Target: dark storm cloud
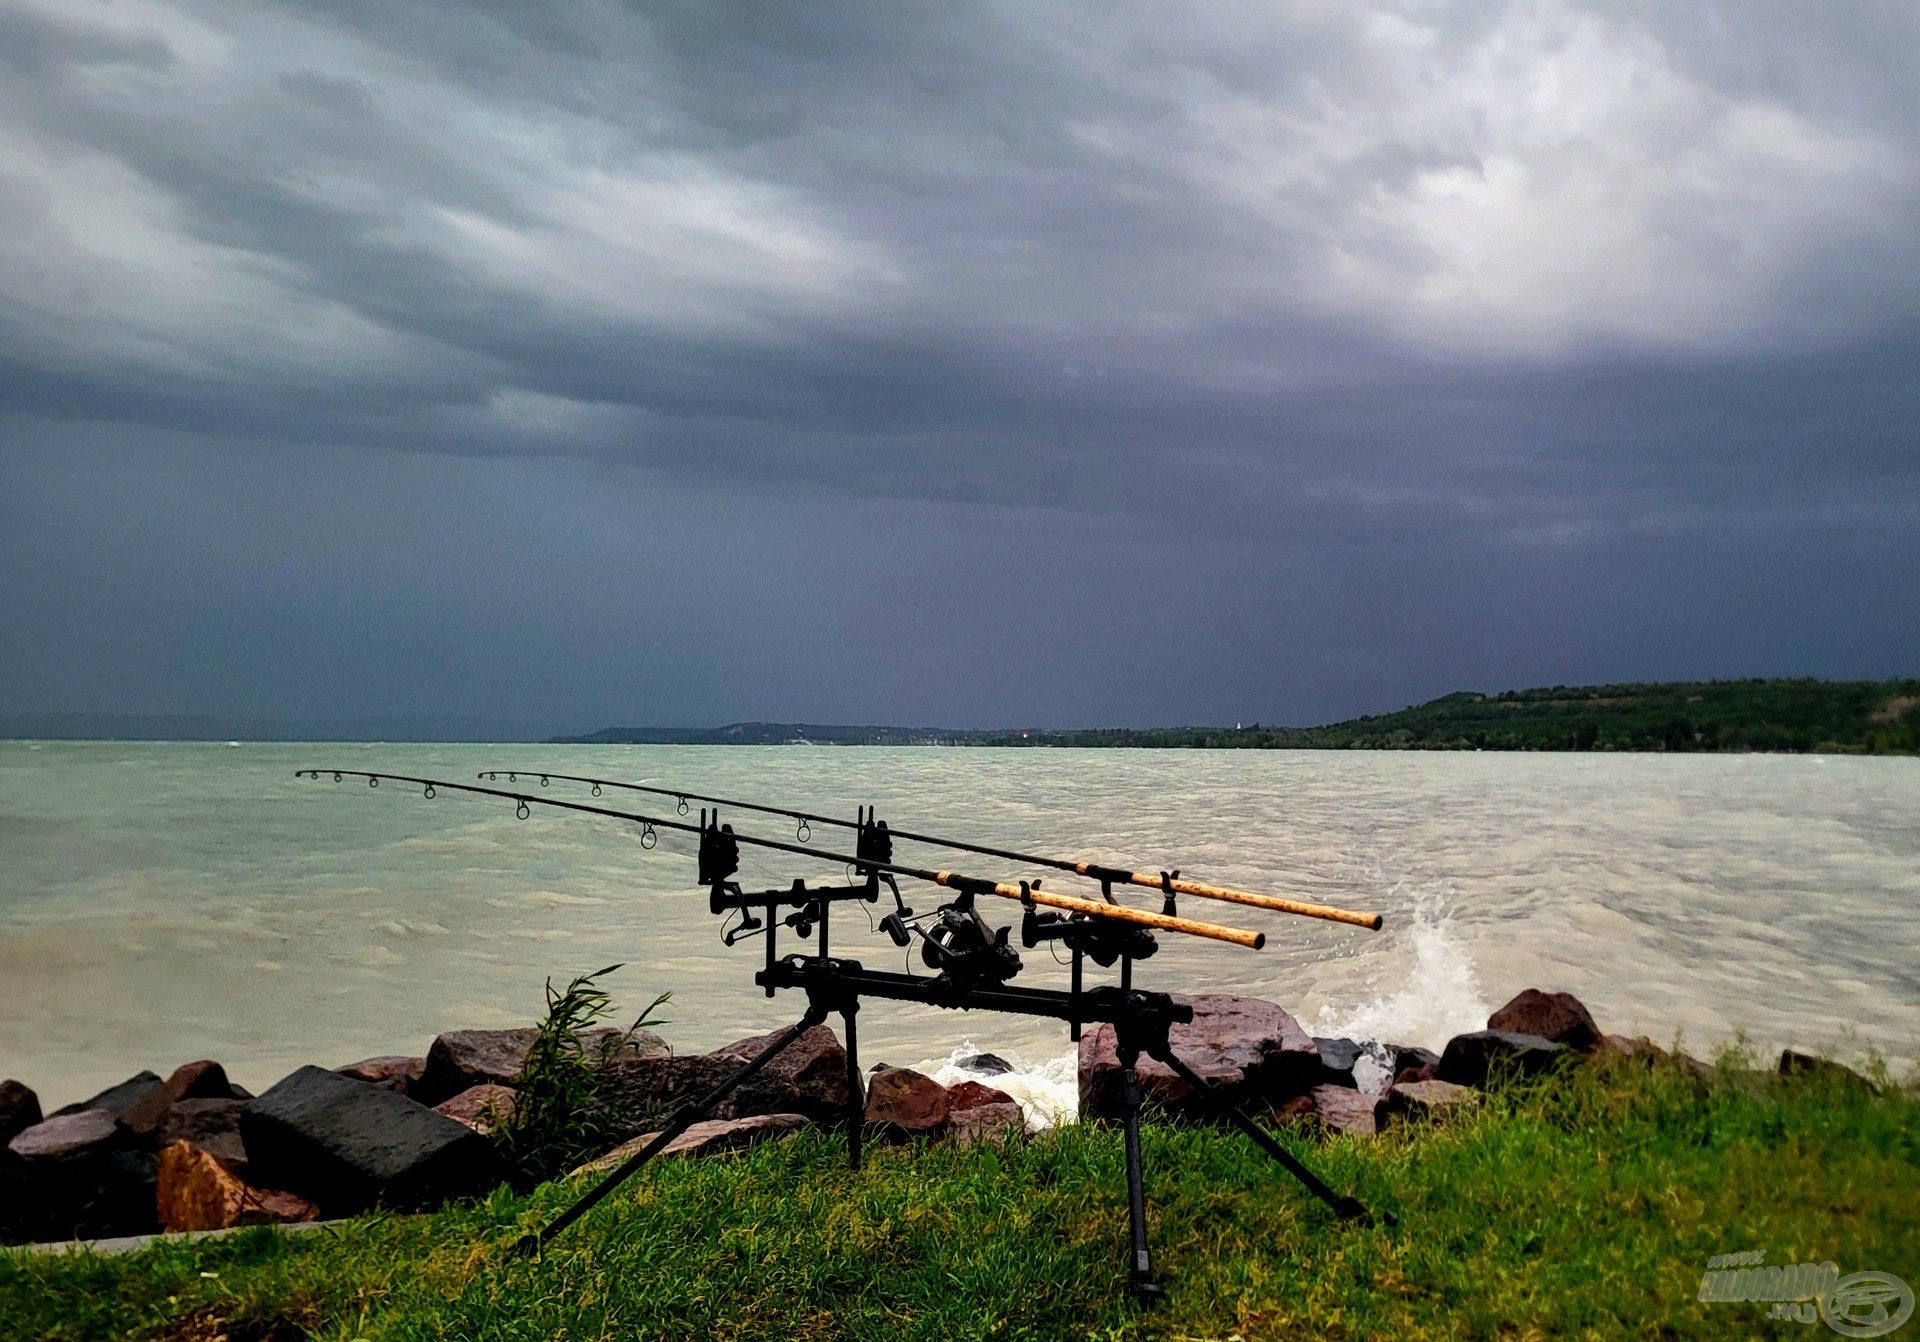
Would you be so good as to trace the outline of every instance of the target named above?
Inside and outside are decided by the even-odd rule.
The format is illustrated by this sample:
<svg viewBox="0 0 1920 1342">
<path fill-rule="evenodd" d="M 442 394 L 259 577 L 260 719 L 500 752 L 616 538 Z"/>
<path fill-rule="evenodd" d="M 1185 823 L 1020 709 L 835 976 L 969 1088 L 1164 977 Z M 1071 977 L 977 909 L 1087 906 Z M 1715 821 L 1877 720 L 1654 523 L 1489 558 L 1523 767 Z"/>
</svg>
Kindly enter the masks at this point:
<svg viewBox="0 0 1920 1342">
<path fill-rule="evenodd" d="M 796 580 L 777 610 L 730 606 L 729 628 L 892 628 L 901 596 L 845 552 L 776 517 L 885 534 L 896 572 L 965 569 L 928 656 L 956 657 L 962 628 L 1006 649 L 1038 636 L 1110 689 L 1098 700 L 948 676 L 884 639 L 858 673 L 681 695 L 659 717 L 740 712 L 914 716 L 1150 718 L 1339 712 L 1472 679 L 1890 668 L 1917 653 L 1905 603 L 1881 604 L 1854 635 L 1779 616 L 1777 558 L 1819 604 L 1916 555 L 1920 148 L 1919 23 L 1909 5 L 888 6 L 131 3 L 78 6 L 9 0 L 0 25 L 0 426 L 11 445 L 16 545 L 41 548 L 92 527 L 119 576 L 88 589 L 105 610 L 144 590 L 139 533 L 185 534 L 184 480 L 225 454 L 250 464 L 221 481 L 222 517 L 260 516 L 265 540 L 392 466 L 398 503 L 360 518 L 373 553 L 403 553 L 387 522 L 455 528 L 460 509 L 419 505 L 421 481 L 521 480 L 476 502 L 525 529 L 579 530 L 595 490 L 632 502 L 632 517 L 754 519 L 751 545 L 674 541 L 735 581 Z M 1204 673 L 1103 667 L 1094 611 L 1115 600 L 1143 623 L 1207 635 L 1222 659 Z M 206 633 L 169 701 L 216 662 L 252 688 L 305 682 L 163 594 L 141 657 Z M 299 625 L 305 597 L 261 580 L 271 544 L 242 566 L 249 629 Z M 1033 528 L 1064 543 L 1032 562 L 1054 590 L 954 554 L 977 538 L 1032 544 Z M 477 579 L 417 566 L 418 600 L 484 623 Z M 103 477 L 84 461 L 176 511 L 79 524 Z M 71 658 L 15 651 L 0 667 L 28 697 L 56 698 Z M 1684 630 L 1577 623 L 1617 597 Z M 303 561 L 371 600 L 380 580 L 320 551 Z M 526 620 L 549 633 L 615 618 L 560 602 Z M 1718 614 L 1666 612 L 1666 593 L 1703 586 L 1729 595 Z M 611 671 L 577 711 L 617 712 L 622 694 Z M 1124 563 L 1101 537 L 1161 526 Z M 463 702 L 494 705 L 512 689 L 476 680 Z M 526 557 L 491 585 L 560 571 Z M 658 675 L 727 683 L 682 657 Z M 1747 623 L 1769 609 L 1785 634 L 1758 642 Z M 326 688 L 271 691 L 288 712 Z M 619 661 L 594 639 L 581 665 Z"/>
</svg>

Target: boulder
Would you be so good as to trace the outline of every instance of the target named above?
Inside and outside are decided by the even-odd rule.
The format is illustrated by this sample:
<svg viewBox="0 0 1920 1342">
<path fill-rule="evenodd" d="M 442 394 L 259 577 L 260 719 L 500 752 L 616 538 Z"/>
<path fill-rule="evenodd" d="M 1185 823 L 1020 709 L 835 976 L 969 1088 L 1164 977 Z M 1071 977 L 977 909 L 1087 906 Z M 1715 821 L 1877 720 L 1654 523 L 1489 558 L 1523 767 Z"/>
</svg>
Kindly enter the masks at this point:
<svg viewBox="0 0 1920 1342">
<path fill-rule="evenodd" d="M 1319 1055 L 1321 1068 L 1321 1084 L 1353 1088 L 1357 1086 L 1354 1071 L 1355 1063 L 1368 1052 L 1365 1045 L 1350 1039 L 1314 1037 L 1313 1042 Z"/>
<path fill-rule="evenodd" d="M 1555 1069 L 1574 1057 L 1573 1050 L 1565 1045 L 1527 1034 L 1495 1030 L 1487 1030 L 1457 1036 L 1449 1041 L 1436 1072 L 1437 1080 L 1463 1085 L 1484 1086 L 1491 1074 L 1533 1078 Z"/>
<path fill-rule="evenodd" d="M 1373 1136 L 1378 1130 L 1378 1118 L 1382 1100 L 1380 1096 L 1362 1092 L 1350 1086 L 1326 1084 L 1314 1088 L 1310 1096 L 1318 1124 L 1328 1132 L 1354 1136 Z"/>
<path fill-rule="evenodd" d="M 179 1143 L 189 1144 L 216 1158 L 233 1173 L 244 1178 L 248 1170 L 248 1158 L 239 1127 L 249 1102 L 240 1100 L 209 1098 L 184 1100 L 172 1105 L 159 1137 L 162 1147 Z"/>
<path fill-rule="evenodd" d="M 1453 1112 L 1462 1112 L 1478 1104 L 1482 1097 L 1470 1088 L 1439 1079 L 1393 1085 L 1382 1099 L 1380 1113 L 1383 1121 L 1431 1120 Z"/>
<path fill-rule="evenodd" d="M 1405 1071 L 1430 1066 L 1437 1067 L 1441 1056 L 1432 1050 L 1423 1047 L 1400 1044 L 1389 1044 L 1384 1046 L 1389 1058 L 1391 1072 L 1396 1076 Z"/>
<path fill-rule="evenodd" d="M 1018 1104 L 1013 1097 L 998 1089 L 974 1080 L 966 1080 L 946 1089 L 949 1114 L 955 1114 L 970 1109 L 991 1105 Z"/>
<path fill-rule="evenodd" d="M 335 1069 L 339 1074 L 352 1079 L 380 1086 L 408 1096 L 424 1074 L 427 1060 L 423 1057 L 402 1055 L 382 1055 L 369 1058 Z"/>
<path fill-rule="evenodd" d="M 8 1149 L 19 1165 L 11 1178 L 16 1205 L 6 1216 L 10 1232 L 40 1239 L 147 1233 L 155 1227 L 155 1163 L 151 1153 L 137 1149 L 138 1137 L 104 1110 L 90 1109 L 57 1114 L 15 1136 Z"/>
<path fill-rule="evenodd" d="M 0 1080 L 0 1148 L 4 1147 L 19 1133 L 43 1121 L 44 1116 L 36 1093 L 24 1084 L 15 1080 Z"/>
<path fill-rule="evenodd" d="M 176 1142 L 163 1147 L 158 1162 L 156 1201 L 159 1226 L 166 1231 L 191 1231 L 224 1229 L 237 1226 L 311 1221 L 319 1218 L 318 1206 L 289 1192 L 255 1188 L 244 1181 L 212 1154 L 187 1142 Z"/>
<path fill-rule="evenodd" d="M 1194 1008 L 1194 1021 L 1171 1027 L 1170 1041 L 1177 1056 L 1227 1100 L 1278 1103 L 1290 1096 L 1307 1094 L 1321 1079 L 1321 1058 L 1312 1038 L 1280 1007 L 1264 1000 L 1223 994 L 1187 996 L 1174 996 Z M 1084 1119 L 1118 1119 L 1121 1113 L 1120 1071 L 1112 1026 L 1103 1024 L 1082 1034 L 1079 1051 L 1080 1113 Z M 1212 1108 L 1190 1093 L 1190 1086 L 1162 1062 L 1143 1056 L 1136 1067 L 1143 1093 L 1168 1119 L 1210 1118 Z"/>
<path fill-rule="evenodd" d="M 1583 1052 L 1589 1051 L 1599 1042 L 1601 1034 L 1590 1012 L 1577 998 L 1567 993 L 1551 993 L 1529 987 L 1490 1015 L 1487 1029 L 1535 1036 Z"/>
<path fill-rule="evenodd" d="M 211 1060 L 199 1060 L 187 1063 L 174 1070 L 165 1083 L 170 1100 L 176 1103 L 183 1100 L 212 1099 L 234 1099 L 231 1086 L 221 1064 Z"/>
<path fill-rule="evenodd" d="M 1024 1137 L 1026 1128 L 1024 1113 L 1016 1102 L 987 1103 L 950 1111 L 945 1138 L 963 1147 L 982 1142 L 996 1143 Z"/>
<path fill-rule="evenodd" d="M 1414 1083 L 1435 1079 L 1438 1071 L 1438 1058 L 1433 1061 L 1407 1066 L 1399 1070 L 1389 1081 L 1389 1089 L 1393 1084 Z"/>
<path fill-rule="evenodd" d="M 810 1120 L 802 1114 L 767 1114 L 744 1118 L 697 1122 L 665 1146 L 655 1158 L 717 1154 L 737 1150 L 764 1140 L 784 1136 L 810 1125 Z M 648 1145 L 659 1134 L 645 1133 L 632 1139 L 602 1156 L 573 1170 L 572 1176 L 603 1172 L 614 1168 Z"/>
<path fill-rule="evenodd" d="M 435 1111 L 453 1119 L 484 1135 L 504 1125 L 511 1118 L 517 1094 L 512 1088 L 498 1085 L 487 1084 L 474 1087 L 434 1107 Z"/>
<path fill-rule="evenodd" d="M 633 1134 L 660 1127 L 665 1116 L 683 1104 L 696 1101 L 763 1051 L 773 1035 L 744 1038 L 711 1053 L 677 1056 L 664 1053 L 616 1059 L 602 1069 L 603 1093 L 618 1126 Z M 717 1120 L 797 1112 L 829 1126 L 842 1123 L 849 1104 L 846 1052 L 831 1029 L 823 1025 L 808 1030 L 753 1079 L 730 1094 L 712 1113 Z"/>
<path fill-rule="evenodd" d="M 327 1069 L 308 1065 L 289 1075 L 251 1103 L 240 1121 L 253 1176 L 260 1185 L 291 1190 L 316 1202 L 328 1215 L 352 1214 L 377 1203 L 399 1209 L 425 1208 L 449 1198 L 482 1194 L 502 1180 L 505 1170 L 490 1141 L 467 1126 L 387 1089 L 347 1078 Z"/>
<path fill-rule="evenodd" d="M 1778 1066 L 1779 1075 L 1800 1077 L 1820 1084 L 1829 1085 L 1839 1090 L 1879 1094 L 1879 1088 L 1855 1071 L 1839 1063 L 1790 1049 L 1782 1051 Z"/>
<path fill-rule="evenodd" d="M 131 1133 L 147 1137 L 158 1131 L 173 1100 L 166 1082 L 150 1071 L 142 1071 L 126 1081 L 105 1090 L 85 1101 L 65 1106 L 55 1112 L 56 1117 L 99 1109 L 110 1115 Z"/>
<path fill-rule="evenodd" d="M 956 1060 L 954 1066 L 962 1070 L 980 1075 L 1005 1075 L 1015 1070 L 1009 1062 L 997 1055 L 990 1052 L 980 1052 Z"/>
<path fill-rule="evenodd" d="M 519 1082 L 527 1057 L 538 1035 L 531 1027 L 514 1029 L 451 1031 L 438 1036 L 431 1045 L 419 1081 L 409 1086 L 409 1096 L 434 1105 L 481 1084 L 513 1085 Z M 598 1063 L 666 1057 L 671 1052 L 663 1038 L 649 1031 L 635 1031 L 630 1039 L 622 1041 L 624 1031 L 611 1027 L 595 1027 L 578 1035 L 584 1053 Z"/>
<path fill-rule="evenodd" d="M 9 1144 L 10 1153 L 23 1160 L 53 1160 L 65 1158 L 113 1145 L 127 1146 L 127 1132 L 104 1110 L 91 1109 L 74 1112 L 59 1112 L 16 1135 Z"/>
<path fill-rule="evenodd" d="M 927 1076 L 911 1069 L 897 1068 L 872 1075 L 868 1080 L 864 1121 L 884 1140 L 909 1140 L 915 1138 L 937 1138 L 947 1131 L 950 1107 L 947 1089 Z"/>
<path fill-rule="evenodd" d="M 1649 1066 L 1669 1060 L 1672 1056 L 1656 1045 L 1646 1036 L 1631 1037 L 1615 1034 L 1604 1034 L 1589 1055 L 1594 1058 L 1621 1061 L 1630 1061 Z"/>
</svg>

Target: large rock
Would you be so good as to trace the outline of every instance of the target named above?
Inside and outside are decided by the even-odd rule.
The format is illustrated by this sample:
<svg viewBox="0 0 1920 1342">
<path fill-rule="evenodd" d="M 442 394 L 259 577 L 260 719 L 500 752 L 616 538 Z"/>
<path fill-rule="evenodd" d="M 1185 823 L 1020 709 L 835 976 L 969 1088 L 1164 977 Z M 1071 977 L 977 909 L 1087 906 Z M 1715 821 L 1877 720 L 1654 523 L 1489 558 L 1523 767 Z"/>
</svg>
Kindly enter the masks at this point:
<svg viewBox="0 0 1920 1342">
<path fill-rule="evenodd" d="M 171 1100 L 176 1103 L 183 1100 L 212 1099 L 229 1100 L 235 1098 L 232 1087 L 221 1064 L 212 1060 L 199 1060 L 184 1064 L 175 1070 L 168 1078 L 165 1084 Z"/>
<path fill-rule="evenodd" d="M 980 1052 L 958 1059 L 954 1064 L 958 1069 L 984 1076 L 1004 1075 L 1014 1071 L 1012 1064 L 1000 1056 L 990 1052 Z"/>
<path fill-rule="evenodd" d="M 151 1136 L 160 1128 L 173 1099 L 166 1082 L 150 1071 L 142 1071 L 126 1081 L 105 1090 L 87 1100 L 65 1106 L 55 1111 L 56 1117 L 92 1110 L 107 1112 L 129 1132 L 138 1136 Z"/>
<path fill-rule="evenodd" d="M 427 1060 L 423 1057 L 400 1055 L 382 1055 L 369 1058 L 336 1069 L 342 1076 L 383 1087 L 409 1097 L 424 1074 Z"/>
<path fill-rule="evenodd" d="M 1379 1095 L 1363 1092 L 1354 1087 L 1326 1084 L 1314 1088 L 1310 1096 L 1317 1121 L 1321 1128 L 1329 1132 L 1353 1136 L 1372 1136 L 1377 1132 L 1379 1110 L 1383 1100 Z"/>
<path fill-rule="evenodd" d="M 319 1210 L 315 1204 L 288 1192 L 252 1187 L 210 1153 L 185 1141 L 166 1145 L 159 1155 L 156 1194 L 157 1218 L 163 1231 L 194 1231 L 223 1229 L 238 1226 L 318 1220 Z"/>
<path fill-rule="evenodd" d="M 1194 1021 L 1171 1027 L 1170 1043 L 1181 1060 L 1227 1099 L 1276 1105 L 1290 1096 L 1306 1094 L 1321 1081 L 1321 1058 L 1313 1041 L 1289 1014 L 1274 1004 L 1258 999 L 1220 994 L 1174 997 L 1193 1006 Z M 1080 1110 L 1082 1118 L 1117 1119 L 1121 1114 L 1121 1082 L 1113 1027 L 1103 1024 L 1082 1034 L 1079 1051 Z M 1179 1119 L 1208 1118 L 1210 1109 L 1170 1067 L 1143 1055 L 1136 1068 L 1144 1095 L 1162 1110 L 1162 1116 Z"/>
<path fill-rule="evenodd" d="M 1783 1076 L 1796 1076 L 1840 1090 L 1879 1094 L 1879 1088 L 1858 1073 L 1840 1063 L 1789 1049 L 1782 1052 L 1778 1065 L 1779 1074 Z"/>
<path fill-rule="evenodd" d="M 57 1114 L 15 1136 L 8 1149 L 20 1166 L 10 1181 L 18 1205 L 5 1217 L 11 1233 L 38 1238 L 88 1237 L 145 1233 L 155 1228 L 155 1162 L 151 1153 L 136 1148 L 140 1139 L 105 1110 L 91 1109 Z"/>
<path fill-rule="evenodd" d="M 504 1126 L 511 1118 L 518 1092 L 509 1087 L 488 1084 L 474 1087 L 434 1107 L 436 1112 L 451 1118 L 484 1135 Z"/>
<path fill-rule="evenodd" d="M 982 1142 L 997 1143 L 1024 1138 L 1026 1130 L 1025 1116 L 1018 1103 L 1008 1102 L 976 1105 L 962 1110 L 950 1111 L 945 1139 L 964 1147 Z"/>
<path fill-rule="evenodd" d="M 481 1084 L 517 1085 L 538 1033 L 533 1028 L 493 1030 L 467 1030 L 448 1032 L 437 1037 L 429 1050 L 421 1079 L 409 1089 L 410 1096 L 426 1104 L 436 1104 Z M 644 1029 L 623 1040 L 623 1031 L 610 1027 L 596 1027 L 578 1035 L 584 1054 L 597 1063 L 666 1057 L 671 1051 L 663 1038 Z"/>
<path fill-rule="evenodd" d="M 969 1079 L 947 1088 L 947 1101 L 950 1114 L 984 1106 L 1011 1104 L 1017 1104 L 1013 1097 L 1005 1092 L 981 1082 Z"/>
<path fill-rule="evenodd" d="M 43 1121 L 44 1116 L 36 1093 L 21 1082 L 9 1079 L 0 1081 L 0 1147 L 3 1147 L 22 1131 Z"/>
<path fill-rule="evenodd" d="M 1488 1017 L 1488 1030 L 1536 1036 L 1584 1053 L 1600 1042 L 1601 1033 L 1590 1012 L 1575 996 L 1563 992 L 1551 993 L 1529 987 Z"/>
<path fill-rule="evenodd" d="M 663 1148 L 654 1158 L 709 1155 L 738 1150 L 768 1139 L 785 1136 L 811 1124 L 807 1116 L 798 1114 L 768 1114 L 744 1118 L 702 1121 L 694 1124 Z M 573 1176 L 607 1171 L 619 1165 L 653 1141 L 658 1133 L 646 1133 L 632 1139 L 604 1155 L 572 1171 Z"/>
<path fill-rule="evenodd" d="M 1480 1103 L 1481 1097 L 1478 1092 L 1467 1087 L 1439 1080 L 1395 1084 L 1382 1099 L 1380 1112 L 1383 1122 L 1436 1119 L 1450 1113 L 1463 1112 Z"/>
<path fill-rule="evenodd" d="M 1320 1076 L 1321 1084 L 1355 1088 L 1357 1083 L 1354 1073 L 1356 1063 L 1367 1054 L 1367 1046 L 1351 1039 L 1314 1037 L 1313 1042 L 1319 1056 L 1321 1068 Z"/>
<path fill-rule="evenodd" d="M 243 1178 L 247 1175 L 249 1161 L 240 1129 L 241 1120 L 248 1107 L 246 1100 L 208 1098 L 184 1100 L 173 1105 L 160 1132 L 161 1147 L 178 1143 L 190 1144 L 216 1158 L 233 1173 Z"/>
<path fill-rule="evenodd" d="M 1486 1030 L 1458 1036 L 1449 1041 L 1436 1072 L 1436 1080 L 1470 1086 L 1485 1086 L 1490 1075 L 1517 1077 L 1536 1077 L 1562 1066 L 1576 1055 L 1568 1046 L 1533 1035 L 1494 1030 Z"/>
<path fill-rule="evenodd" d="M 664 1054 L 617 1059 L 602 1068 L 603 1091 L 616 1125 L 633 1134 L 656 1128 L 677 1107 L 698 1100 L 762 1051 L 774 1035 L 745 1038 L 707 1054 L 676 1056 Z M 824 1024 L 808 1030 L 756 1077 L 730 1094 L 711 1114 L 717 1120 L 796 1112 L 823 1124 L 842 1124 L 848 1105 L 847 1061 L 844 1048 L 832 1030 Z"/>
<path fill-rule="evenodd" d="M 424 1208 L 449 1198 L 482 1194 L 502 1180 L 505 1170 L 490 1141 L 462 1124 L 391 1091 L 309 1065 L 289 1075 L 251 1103 L 240 1124 L 256 1183 L 287 1189 L 315 1201 L 328 1215 L 356 1213 L 376 1203 L 399 1209 Z"/>
<path fill-rule="evenodd" d="M 901 1141 L 917 1138 L 936 1138 L 944 1134 L 948 1126 L 950 1109 L 947 1089 L 935 1081 L 913 1069 L 895 1068 L 868 1077 L 865 1120 L 881 1139 Z"/>
</svg>

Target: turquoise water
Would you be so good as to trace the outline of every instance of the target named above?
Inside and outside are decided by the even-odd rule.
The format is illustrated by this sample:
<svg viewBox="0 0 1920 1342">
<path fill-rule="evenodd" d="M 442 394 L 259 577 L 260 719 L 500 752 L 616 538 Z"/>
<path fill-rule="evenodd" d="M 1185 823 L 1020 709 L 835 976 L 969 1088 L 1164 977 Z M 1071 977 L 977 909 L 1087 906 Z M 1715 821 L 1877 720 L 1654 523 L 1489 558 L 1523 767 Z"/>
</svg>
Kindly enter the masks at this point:
<svg viewBox="0 0 1920 1342">
<path fill-rule="evenodd" d="M 798 1012 L 752 987 L 759 943 L 723 949 L 682 838 L 644 851 L 633 826 L 539 812 L 522 822 L 506 803 L 292 778 L 296 767 L 374 767 L 462 780 L 495 763 L 656 782 L 842 814 L 872 802 L 892 821 L 1033 851 L 1109 860 L 1385 913 L 1380 934 L 1192 900 L 1183 913 L 1268 931 L 1264 952 L 1170 938 L 1139 974 L 1150 987 L 1253 992 L 1281 1002 L 1319 1033 L 1344 1029 L 1428 1044 L 1482 1023 L 1489 1008 L 1528 984 L 1575 990 L 1609 1028 L 1684 1037 L 1705 1050 L 1744 1030 L 1754 1042 L 1913 1059 L 1920 1012 L 1920 761 L 1840 758 L 794 748 L 4 743 L 0 748 L 0 1064 L 58 1104 L 136 1071 L 212 1055 L 256 1088 L 298 1064 L 420 1050 L 445 1027 L 522 1023 L 539 1011 L 542 981 L 625 961 L 610 986 L 636 1009 L 658 990 L 675 991 L 668 1037 L 694 1048 L 778 1026 Z M 1065 1050 L 1049 1025 L 875 1004 L 861 1016 L 867 1056 L 903 1064 L 942 1057 L 963 1039 L 1039 1062 Z M 896 968 L 905 958 L 854 911 L 839 920 L 835 949 Z M 742 879 L 770 884 L 839 874 L 830 865 L 749 853 Z M 901 858 L 1003 878 L 1041 873 L 902 845 Z M 1044 949 L 1027 953 L 1026 983 L 1065 982 Z M 740 829 L 788 839 L 790 827 L 738 815 Z"/>
</svg>

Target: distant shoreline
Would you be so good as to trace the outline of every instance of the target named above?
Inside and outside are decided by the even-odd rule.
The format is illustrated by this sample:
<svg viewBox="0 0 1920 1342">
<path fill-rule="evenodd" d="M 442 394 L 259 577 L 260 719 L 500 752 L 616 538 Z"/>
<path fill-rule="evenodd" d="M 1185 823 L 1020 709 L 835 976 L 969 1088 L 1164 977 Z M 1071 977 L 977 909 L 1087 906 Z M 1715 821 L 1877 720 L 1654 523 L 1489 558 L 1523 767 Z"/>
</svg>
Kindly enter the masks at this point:
<svg viewBox="0 0 1920 1342">
<path fill-rule="evenodd" d="M 63 714 L 0 715 L 0 739 L 17 741 L 293 744 L 808 745 L 1083 748 L 1788 754 L 1920 755 L 1920 680 L 1830 681 L 1807 679 L 1751 679 L 1539 688 L 1498 693 L 1459 692 L 1393 712 L 1303 728 L 1250 724 L 1145 728 L 954 728 L 746 721 L 715 727 L 611 727 L 581 735 L 553 736 L 530 730 L 491 730 L 471 719 L 408 723 L 400 720 L 321 723 L 306 727 L 189 717 Z"/>
</svg>

